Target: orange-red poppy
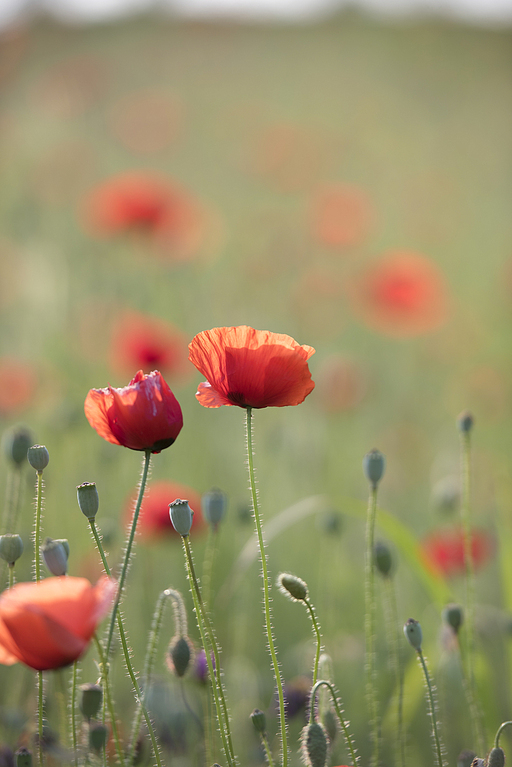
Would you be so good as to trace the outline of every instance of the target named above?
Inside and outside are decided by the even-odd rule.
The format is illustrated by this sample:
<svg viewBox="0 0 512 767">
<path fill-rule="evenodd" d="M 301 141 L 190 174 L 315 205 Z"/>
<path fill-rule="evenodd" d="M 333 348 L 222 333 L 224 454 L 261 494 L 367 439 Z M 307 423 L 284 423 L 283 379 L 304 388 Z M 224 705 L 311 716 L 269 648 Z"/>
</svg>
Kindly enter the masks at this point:
<svg viewBox="0 0 512 767">
<path fill-rule="evenodd" d="M 314 388 L 307 361 L 315 351 L 312 347 L 299 344 L 288 335 L 256 330 L 247 326 L 214 328 L 197 334 L 189 345 L 189 359 L 206 378 L 206 382 L 199 384 L 196 396 L 202 406 L 214 408 L 224 405 L 234 405 L 245 408 L 262 408 L 270 406 L 299 405 Z"/>
<path fill-rule="evenodd" d="M 457 527 L 435 531 L 426 536 L 420 543 L 426 565 L 448 578 L 464 574 L 465 568 L 464 536 L 462 529 Z M 494 550 L 494 540 L 488 532 L 480 529 L 473 529 L 470 534 L 470 547 L 473 566 L 476 571 L 489 562 Z"/>
<path fill-rule="evenodd" d="M 372 328 L 388 335 L 399 337 L 408 337 L 435 330 L 446 321 L 448 314 L 448 300 L 447 291 L 443 275 L 435 264 L 420 254 L 409 251 L 392 251 L 368 267 L 356 280 L 351 292 L 351 296 L 355 312 Z"/>
<path fill-rule="evenodd" d="M 35 583 L 18 583 L 11 589 L 4 591 L 0 597 L 0 663 L 10 665 L 19 661 L 36 670 L 56 669 L 74 662 L 86 649 L 99 623 L 109 610 L 116 590 L 116 582 L 103 575 L 94 587 L 84 578 L 62 576 L 48 579 Z"/>
<path fill-rule="evenodd" d="M 163 320 L 133 311 L 121 312 L 114 324 L 111 337 L 111 351 L 110 355 L 112 366 L 116 371 L 124 373 L 137 369 L 142 369 L 145 373 L 157 368 L 167 375 L 177 377 L 191 371 L 188 361 L 186 340 L 182 333 L 171 325 Z"/>
<path fill-rule="evenodd" d="M 2 357 L 0 360 L 0 415 L 9 415 L 20 411 L 31 403 L 37 384 L 37 377 L 34 367 L 29 363 L 14 357 Z"/>
<path fill-rule="evenodd" d="M 194 513 L 193 517 L 192 532 L 197 532 L 203 525 L 201 510 L 201 496 L 194 489 L 177 482 L 163 480 L 148 484 L 142 503 L 137 529 L 143 539 L 156 539 L 164 536 L 179 539 L 180 537 L 175 531 L 170 519 L 169 504 L 178 499 L 187 500 L 191 509 Z M 137 494 L 134 492 L 126 505 L 125 520 L 127 524 L 131 522 Z"/>
<path fill-rule="evenodd" d="M 133 449 L 157 453 L 173 444 L 182 428 L 183 422 L 181 407 L 159 371 L 154 371 L 146 376 L 140 369 L 130 383 L 123 388 L 108 387 L 101 389 L 91 389 L 86 398 L 84 406 L 85 414 L 92 427 L 107 441 Z"/>
</svg>

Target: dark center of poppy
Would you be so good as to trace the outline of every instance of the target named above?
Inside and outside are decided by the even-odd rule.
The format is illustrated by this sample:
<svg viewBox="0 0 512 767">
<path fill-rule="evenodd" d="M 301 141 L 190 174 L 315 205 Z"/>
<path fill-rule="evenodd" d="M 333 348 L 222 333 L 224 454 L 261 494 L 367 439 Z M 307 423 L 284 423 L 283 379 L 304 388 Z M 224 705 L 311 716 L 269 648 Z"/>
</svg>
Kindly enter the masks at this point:
<svg viewBox="0 0 512 767">
<path fill-rule="evenodd" d="M 233 404 L 242 407 L 250 407 L 246 401 L 243 393 L 239 392 L 229 392 L 227 396 L 228 400 Z"/>
</svg>

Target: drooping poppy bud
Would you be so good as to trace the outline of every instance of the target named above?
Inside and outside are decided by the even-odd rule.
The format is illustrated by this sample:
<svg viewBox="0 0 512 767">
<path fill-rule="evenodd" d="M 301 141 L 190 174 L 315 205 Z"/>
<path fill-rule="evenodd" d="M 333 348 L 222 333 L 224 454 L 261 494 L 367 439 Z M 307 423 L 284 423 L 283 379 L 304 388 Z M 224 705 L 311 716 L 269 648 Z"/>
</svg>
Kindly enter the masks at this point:
<svg viewBox="0 0 512 767">
<path fill-rule="evenodd" d="M 421 650 L 422 640 L 422 631 L 419 622 L 411 618 L 404 624 L 404 633 L 411 646 L 418 651 Z"/>
<path fill-rule="evenodd" d="M 5 454 L 16 466 L 21 466 L 27 458 L 27 452 L 33 443 L 33 439 L 29 430 L 23 427 L 17 427 L 5 433 L 2 441 Z"/>
<path fill-rule="evenodd" d="M 224 517 L 227 509 L 227 495 L 217 488 L 212 488 L 211 490 L 203 494 L 201 500 L 201 504 L 203 515 L 206 520 L 214 530 L 215 530 Z"/>
<path fill-rule="evenodd" d="M 329 742 L 325 728 L 319 722 L 314 722 L 304 727 L 301 737 L 301 744 L 302 754 L 306 767 L 325 767 L 327 760 Z"/>
<path fill-rule="evenodd" d="M 450 625 L 456 635 L 464 621 L 464 615 L 462 607 L 454 603 L 450 603 L 443 609 L 442 616 L 443 620 L 449 625 Z"/>
<path fill-rule="evenodd" d="M 100 722 L 96 722 L 89 728 L 89 744 L 91 749 L 98 753 L 102 751 L 108 740 L 108 730 L 106 726 Z"/>
<path fill-rule="evenodd" d="M 281 573 L 278 577 L 278 586 L 283 594 L 294 601 L 303 601 L 307 599 L 308 595 L 308 591 L 307 584 L 301 579 L 293 575 L 286 573 Z"/>
<path fill-rule="evenodd" d="M 185 636 L 178 637 L 173 638 L 169 646 L 167 653 L 167 665 L 170 671 L 180 678 L 184 676 L 189 666 L 190 662 L 193 657 L 193 647 L 189 638 Z"/>
<path fill-rule="evenodd" d="M 472 414 L 468 411 L 464 411 L 457 417 L 457 426 L 460 432 L 469 432 L 473 429 L 474 421 Z"/>
<path fill-rule="evenodd" d="M 389 576 L 393 568 L 393 560 L 391 551 L 388 545 L 383 542 L 376 542 L 374 548 L 374 560 L 377 571 L 385 578 Z"/>
<path fill-rule="evenodd" d="M 45 542 L 41 547 L 41 553 L 45 562 L 46 566 L 51 573 L 56 576 L 61 576 L 67 573 L 69 553 L 70 552 L 68 540 L 64 539 L 56 539 L 46 538 Z"/>
<path fill-rule="evenodd" d="M 264 712 L 258 709 L 254 709 L 252 713 L 250 714 L 250 718 L 256 731 L 261 734 L 266 734 L 266 717 Z"/>
<path fill-rule="evenodd" d="M 81 695 L 79 701 L 79 707 L 84 717 L 89 720 L 97 717 L 102 705 L 103 699 L 103 692 L 102 687 L 96 684 L 92 684 L 88 683 L 80 686 Z"/>
</svg>

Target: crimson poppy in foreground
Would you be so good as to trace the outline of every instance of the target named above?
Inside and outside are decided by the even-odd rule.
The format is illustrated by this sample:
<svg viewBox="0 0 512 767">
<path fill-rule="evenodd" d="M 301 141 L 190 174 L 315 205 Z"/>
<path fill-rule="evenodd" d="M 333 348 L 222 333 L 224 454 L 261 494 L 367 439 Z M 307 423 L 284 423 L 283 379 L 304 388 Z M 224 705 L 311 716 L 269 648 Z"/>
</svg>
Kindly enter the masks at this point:
<svg viewBox="0 0 512 767">
<path fill-rule="evenodd" d="M 189 359 L 208 381 L 199 384 L 196 396 L 202 406 L 214 408 L 224 405 L 234 405 L 245 408 L 263 408 L 271 406 L 277 407 L 300 404 L 314 387 L 307 361 L 315 351 L 312 347 L 299 344 L 288 335 L 256 330 L 247 326 L 214 328 L 197 334 L 189 345 Z"/>
<path fill-rule="evenodd" d="M 183 422 L 181 407 L 159 371 L 154 371 L 146 376 L 140 369 L 130 383 L 123 388 L 108 387 L 101 389 L 91 389 L 86 398 L 84 406 L 85 415 L 93 428 L 107 441 L 135 450 L 157 453 L 173 444 L 182 428 Z"/>
<path fill-rule="evenodd" d="M 20 661 L 38 671 L 60 668 L 74 662 L 86 649 L 99 623 L 108 612 L 114 597 L 117 583 L 104 575 L 94 587 L 87 579 L 65 576 L 47 579 L 36 583 L 19 583 L 0 596 L 0 663 L 7 665 Z"/>
<path fill-rule="evenodd" d="M 465 570 L 464 547 L 464 536 L 461 528 L 451 528 L 433 532 L 423 539 L 420 545 L 427 565 L 448 578 L 464 574 Z M 491 535 L 483 530 L 473 529 L 470 534 L 470 544 L 473 567 L 476 571 L 489 562 L 494 550 L 494 541 Z"/>
<path fill-rule="evenodd" d="M 201 497 L 195 490 L 183 484 L 171 481 L 163 480 L 151 483 L 147 487 L 142 504 L 138 521 L 138 531 L 144 540 L 155 540 L 163 537 L 179 538 L 170 520 L 169 509 L 169 504 L 178 498 L 187 499 L 190 507 L 194 513 L 193 519 L 192 530 L 196 531 L 203 526 L 201 512 Z M 131 521 L 137 497 L 136 491 L 130 498 L 126 508 L 125 519 L 128 525 Z"/>
</svg>

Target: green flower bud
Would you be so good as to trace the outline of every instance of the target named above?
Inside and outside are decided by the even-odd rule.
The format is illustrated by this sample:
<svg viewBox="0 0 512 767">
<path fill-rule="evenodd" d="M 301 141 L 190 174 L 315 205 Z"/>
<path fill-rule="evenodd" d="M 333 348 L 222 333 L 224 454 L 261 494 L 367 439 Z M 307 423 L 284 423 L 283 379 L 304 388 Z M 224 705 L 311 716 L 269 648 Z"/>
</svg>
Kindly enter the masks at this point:
<svg viewBox="0 0 512 767">
<path fill-rule="evenodd" d="M 185 674 L 193 656 L 193 647 L 189 638 L 184 636 L 179 637 L 174 637 L 169 646 L 167 653 L 167 664 L 170 671 L 180 678 Z"/>
<path fill-rule="evenodd" d="M 266 717 L 264 712 L 258 709 L 254 709 L 252 713 L 250 714 L 250 718 L 256 731 L 263 735 L 266 733 Z"/>
<path fill-rule="evenodd" d="M 32 753 L 26 748 L 21 748 L 15 752 L 16 762 L 16 767 L 32 767 L 33 761 L 32 757 Z"/>
<path fill-rule="evenodd" d="M 445 622 L 452 627 L 452 628 L 456 635 L 464 621 L 464 616 L 463 609 L 459 604 L 451 603 L 444 608 L 442 612 L 442 617 Z"/>
<path fill-rule="evenodd" d="M 422 631 L 419 622 L 411 618 L 404 624 L 404 633 L 412 647 L 418 651 L 421 650 L 422 638 Z"/>
<path fill-rule="evenodd" d="M 503 750 L 499 747 L 494 747 L 489 753 L 485 761 L 485 767 L 504 767 L 505 763 L 505 755 Z"/>
<path fill-rule="evenodd" d="M 325 728 L 317 721 L 305 726 L 302 732 L 301 741 L 302 756 L 306 767 L 325 767 L 327 760 L 329 743 Z"/>
<path fill-rule="evenodd" d="M 329 740 L 332 745 L 337 735 L 338 727 L 338 721 L 337 717 L 331 707 L 323 713 L 322 718 L 322 723 L 326 730 Z"/>
<path fill-rule="evenodd" d="M 363 459 L 363 470 L 366 477 L 374 489 L 375 489 L 384 475 L 386 463 L 384 455 L 378 450 L 374 449 L 365 455 Z"/>
<path fill-rule="evenodd" d="M 374 560 L 375 566 L 379 573 L 384 577 L 388 577 L 390 574 L 393 567 L 393 560 L 390 548 L 385 542 L 376 542 L 374 548 Z"/>
<path fill-rule="evenodd" d="M 23 542 L 21 538 L 18 534 L 5 534 L 0 536 L 0 557 L 10 565 L 12 566 L 23 553 Z"/>
<path fill-rule="evenodd" d="M 84 717 L 88 720 L 96 718 L 101 708 L 103 700 L 103 692 L 102 687 L 96 684 L 85 684 L 80 686 L 81 695 L 79 701 L 80 709 Z"/>
<path fill-rule="evenodd" d="M 103 723 L 95 722 L 89 729 L 89 742 L 90 748 L 96 752 L 100 753 L 106 744 L 108 739 L 108 729 Z"/>
<path fill-rule="evenodd" d="M 225 516 L 228 500 L 227 495 L 217 488 L 212 488 L 211 490 L 203 494 L 201 499 L 201 503 L 203 515 L 206 521 L 215 529 Z"/>
<path fill-rule="evenodd" d="M 292 599 L 292 601 L 304 601 L 308 596 L 308 591 L 307 584 L 302 579 L 287 573 L 280 573 L 277 580 L 277 585 L 284 595 Z"/>
<path fill-rule="evenodd" d="M 43 471 L 47 466 L 49 462 L 49 453 L 46 447 L 42 445 L 32 445 L 27 452 L 27 458 L 30 465 L 39 473 Z"/>
<path fill-rule="evenodd" d="M 67 539 L 56 539 L 46 538 L 45 542 L 41 547 L 41 553 L 45 562 L 46 566 L 51 573 L 56 576 L 66 575 L 69 555 L 69 545 Z"/>
<path fill-rule="evenodd" d="M 468 432 L 472 430 L 474 424 L 474 420 L 472 414 L 468 411 L 464 411 L 457 417 L 457 426 L 460 432 Z"/>
<path fill-rule="evenodd" d="M 183 537 L 189 535 L 193 519 L 193 511 L 191 510 L 187 500 L 175 499 L 169 506 L 170 519 L 176 531 Z"/>
<path fill-rule="evenodd" d="M 25 427 L 17 427 L 5 433 L 2 439 L 4 451 L 8 459 L 12 461 L 15 465 L 20 466 L 27 458 L 27 452 L 33 443 L 33 439 L 31 434 Z"/>
<path fill-rule="evenodd" d="M 97 489 L 95 483 L 85 482 L 78 486 L 77 487 L 77 498 L 79 507 L 82 512 L 89 520 L 95 518 L 99 507 L 99 498 Z"/>
</svg>

